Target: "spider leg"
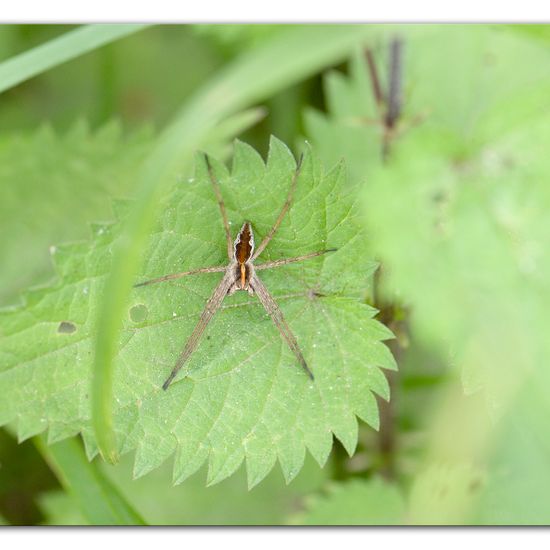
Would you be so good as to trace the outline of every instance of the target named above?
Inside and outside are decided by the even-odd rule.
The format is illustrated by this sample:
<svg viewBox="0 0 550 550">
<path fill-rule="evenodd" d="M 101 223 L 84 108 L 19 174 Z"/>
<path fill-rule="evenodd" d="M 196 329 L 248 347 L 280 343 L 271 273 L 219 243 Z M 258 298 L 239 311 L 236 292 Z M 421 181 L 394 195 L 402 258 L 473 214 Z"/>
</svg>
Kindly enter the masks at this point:
<svg viewBox="0 0 550 550">
<path fill-rule="evenodd" d="M 222 272 L 226 270 L 227 266 L 216 266 L 212 267 L 201 268 L 189 271 L 170 274 L 157 278 L 145 281 L 134 285 L 134 288 L 148 285 L 169 280 L 181 278 L 188 275 L 192 275 L 202 273 L 218 272 Z"/>
<path fill-rule="evenodd" d="M 381 85 L 376 64 L 373 53 L 371 49 L 366 49 L 366 55 L 372 89 L 376 102 L 379 112 L 381 112 L 383 108 L 385 101 L 384 93 Z"/>
<path fill-rule="evenodd" d="M 233 241 L 231 237 L 231 234 L 224 201 L 221 192 L 219 184 L 214 174 L 208 155 L 205 152 L 204 156 L 208 172 L 214 191 L 222 217 L 226 236 L 227 246 L 227 250 L 229 261 L 233 258 L 234 254 L 233 245 Z"/>
<path fill-rule="evenodd" d="M 296 257 L 279 259 L 270 261 L 260 264 L 254 266 L 256 271 L 257 270 L 267 269 L 275 267 L 283 266 L 287 264 L 301 261 L 305 260 L 322 255 L 329 252 L 334 252 L 338 249 L 328 249 L 326 250 L 319 251 Z"/>
<path fill-rule="evenodd" d="M 271 239 L 279 227 L 290 206 L 291 205 L 298 178 L 301 168 L 303 156 L 300 156 L 292 180 L 286 200 L 274 224 L 255 251 L 251 259 L 252 261 L 259 256 L 269 243 Z"/>
<path fill-rule="evenodd" d="M 198 345 L 201 337 L 208 324 L 211 320 L 221 305 L 230 288 L 235 281 L 235 277 L 232 271 L 228 271 L 215 289 L 207 302 L 199 320 L 178 359 L 171 373 L 162 386 L 165 391 L 179 371 L 190 357 Z"/>
<path fill-rule="evenodd" d="M 308 367 L 295 337 L 287 323 L 279 307 L 265 286 L 257 276 L 253 275 L 250 284 L 266 311 L 270 316 L 282 336 L 302 367 L 310 378 L 311 380 L 315 380 L 313 374 Z"/>
</svg>

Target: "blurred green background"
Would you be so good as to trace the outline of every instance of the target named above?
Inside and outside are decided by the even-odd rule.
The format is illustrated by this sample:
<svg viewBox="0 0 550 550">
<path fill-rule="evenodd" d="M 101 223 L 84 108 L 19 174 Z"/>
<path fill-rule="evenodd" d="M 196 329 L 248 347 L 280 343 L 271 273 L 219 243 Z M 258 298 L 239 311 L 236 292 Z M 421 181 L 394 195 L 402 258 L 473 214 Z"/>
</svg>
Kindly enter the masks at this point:
<svg viewBox="0 0 550 550">
<path fill-rule="evenodd" d="M 365 223 L 370 232 L 372 256 L 382 263 L 374 294 L 368 298 L 397 337 L 390 345 L 401 371 L 390 377 L 391 403 L 381 402 L 380 432 L 361 425 L 357 453 L 349 458 L 337 440 L 327 466 L 322 470 L 309 456 L 300 475 L 287 487 L 277 468 L 251 492 L 247 490 L 244 470 L 214 487 L 205 487 L 205 469 L 173 488 L 168 464 L 133 482 L 130 456 L 114 467 L 94 462 L 96 479 L 117 489 L 147 523 L 158 524 L 550 524 L 550 439 L 546 425 L 550 400 L 548 255 L 550 191 L 550 31 L 548 26 L 369 25 L 345 51 L 329 56 L 313 70 L 296 70 L 285 84 L 264 90 L 263 107 L 216 145 L 227 158 L 231 136 L 237 136 L 265 155 L 271 133 L 298 151 L 306 138 L 328 168 L 343 158 L 351 181 L 361 182 Z M 113 219 L 112 199 L 133 197 L 142 159 L 151 151 L 160 132 L 195 93 L 237 60 L 251 57 L 289 30 L 279 25 L 174 25 L 149 27 L 48 70 L 1 93 L 0 102 L 0 307 L 16 307 L 25 288 L 47 283 L 55 276 L 49 253 L 50 246 L 90 238 L 89 222 Z M 20 443 L 5 429 L 0 432 L 0 520 L 10 524 L 78 524 L 95 522 L 79 502 L 78 490 L 59 473 L 59 459 L 80 451 L 56 445 L 57 459 L 37 440 Z M 388 160 L 381 159 L 382 129 L 364 51 L 369 48 L 377 62 L 383 88 L 388 89 L 389 46 L 397 35 L 404 42 L 402 112 Z M 77 28 L 59 25 L 1 25 L 0 30 L 0 63 Z"/>
</svg>

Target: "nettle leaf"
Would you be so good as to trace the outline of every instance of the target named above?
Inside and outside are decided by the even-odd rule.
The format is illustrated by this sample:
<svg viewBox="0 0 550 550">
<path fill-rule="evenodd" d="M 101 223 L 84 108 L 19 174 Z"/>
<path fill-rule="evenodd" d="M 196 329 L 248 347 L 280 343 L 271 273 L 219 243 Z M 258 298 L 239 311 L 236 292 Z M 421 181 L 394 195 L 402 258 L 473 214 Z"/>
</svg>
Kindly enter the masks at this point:
<svg viewBox="0 0 550 550">
<path fill-rule="evenodd" d="M 318 159 L 309 151 L 305 157 L 292 207 L 263 256 L 263 260 L 295 256 L 328 247 L 339 251 L 300 263 L 261 272 L 262 280 L 277 300 L 315 375 L 314 383 L 305 375 L 256 298 L 241 292 L 226 298 L 192 358 L 167 391 L 160 389 L 222 274 L 202 274 L 133 290 L 121 337 L 114 382 L 116 435 L 120 453 L 136 450 L 134 473 L 137 477 L 155 468 L 175 452 L 174 481 L 181 482 L 208 460 L 208 483 L 216 483 L 232 474 L 246 458 L 249 487 L 261 481 L 278 460 L 288 483 L 300 471 L 307 448 L 321 465 L 327 460 L 334 434 L 352 454 L 357 440 L 357 416 L 377 428 L 378 414 L 374 393 L 389 399 L 388 385 L 381 368 L 396 369 L 394 359 L 382 341 L 393 335 L 373 317 L 376 312 L 362 300 L 376 265 L 367 254 L 353 189 L 345 186 L 342 165 L 324 174 Z M 59 246 L 53 255 L 60 278 L 53 287 L 27 292 L 25 307 L 1 313 L 0 424 L 16 422 L 20 440 L 48 429 L 50 443 L 82 431 L 90 458 L 97 453 L 90 422 L 89 388 L 96 307 L 111 260 L 111 253 L 121 225 L 95 225 L 93 242 Z M 167 198 L 144 258 L 143 280 L 191 268 L 226 264 L 227 256 L 222 222 L 202 156 L 197 157 L 195 178 L 179 183 Z M 213 162 L 235 234 L 244 220 L 251 221 L 258 241 L 266 234 L 283 205 L 296 164 L 288 148 L 273 138 L 266 165 L 251 147 L 237 142 L 231 173 L 220 162 Z M 123 216 L 128 205 L 118 203 L 117 211 Z"/>
<path fill-rule="evenodd" d="M 2 262 L 0 273 L 0 305 L 15 303 L 18 293 L 31 285 L 47 282 L 54 275 L 48 250 L 54 243 L 79 240 L 89 237 L 88 220 L 112 220 L 111 197 L 127 197 L 131 195 L 137 177 L 139 164 L 152 145 L 152 131 L 143 129 L 125 136 L 119 123 L 113 121 L 92 132 L 85 122 L 81 121 L 73 125 L 64 135 L 58 135 L 50 126 L 44 126 L 35 131 L 0 136 L 0 216 L 4 238 L 0 239 L 0 255 Z"/>
</svg>

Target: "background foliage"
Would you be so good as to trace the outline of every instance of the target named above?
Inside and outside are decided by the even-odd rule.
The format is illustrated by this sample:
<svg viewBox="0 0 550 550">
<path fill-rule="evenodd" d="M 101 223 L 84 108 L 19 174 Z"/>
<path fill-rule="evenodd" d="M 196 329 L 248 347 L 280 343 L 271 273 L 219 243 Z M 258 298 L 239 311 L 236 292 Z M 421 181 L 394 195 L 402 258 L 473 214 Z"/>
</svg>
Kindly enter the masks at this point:
<svg viewBox="0 0 550 550">
<path fill-rule="evenodd" d="M 548 524 L 550 517 L 550 456 L 546 423 L 548 415 L 548 238 L 550 114 L 550 35 L 546 26 L 196 26 L 111 29 L 110 40 L 100 26 L 83 30 L 60 26 L 0 26 L 0 74 L 13 74 L 19 83 L 0 95 L 0 259 L 0 420 L 7 425 L 0 437 L 0 516 L 5 523 L 302 524 Z M 297 152 L 308 151 L 296 209 L 267 253 L 277 257 L 306 252 L 327 240 L 322 219 L 343 222 L 332 263 L 316 262 L 265 277 L 276 296 L 318 277 L 333 300 L 355 300 L 332 312 L 336 323 L 316 344 L 341 338 L 348 353 L 317 362 L 327 376 L 344 365 L 394 366 L 381 340 L 387 339 L 400 371 L 358 371 L 354 391 L 340 394 L 332 413 L 341 423 L 321 437 L 316 414 L 305 414 L 301 431 L 289 429 L 292 400 L 299 403 L 300 371 L 289 371 L 280 390 L 281 414 L 269 413 L 268 432 L 279 422 L 280 446 L 258 439 L 258 453 L 239 450 L 255 405 L 246 389 L 234 396 L 242 408 L 208 444 L 164 462 L 176 449 L 163 434 L 164 407 L 185 407 L 185 383 L 164 402 L 153 396 L 140 416 L 127 406 L 152 379 L 158 386 L 192 321 L 148 337 L 156 322 L 171 314 L 174 295 L 182 310 L 198 313 L 213 279 L 196 280 L 140 293 L 126 294 L 134 279 L 170 272 L 183 257 L 194 265 L 223 261 L 223 234 L 200 166 L 193 174 L 193 151 L 203 148 L 232 165 L 232 172 L 216 163 L 235 225 L 248 215 L 263 234 L 276 203 L 281 205 L 293 162 L 286 148 L 272 134 Z M 95 333 L 103 295 L 101 279 L 109 276 L 111 257 L 124 259 L 124 244 L 133 231 L 147 239 L 141 255 L 110 275 L 126 319 L 102 318 L 104 370 L 95 387 L 95 427 L 114 428 L 114 439 L 98 442 L 106 457 L 124 454 L 117 465 L 106 464 L 100 457 L 87 402 Z M 364 48 L 372 50 L 386 88 L 389 42 L 398 35 L 404 43 L 403 112 L 388 160 L 382 161 L 380 113 L 374 99 Z M 257 308 L 243 315 L 237 307 L 211 328 L 213 339 L 226 342 L 223 354 L 207 368 L 223 370 L 243 348 L 239 340 L 227 343 L 227 326 L 238 333 L 251 323 L 258 343 L 270 333 Z M 127 343 L 133 304 L 148 306 L 141 343 Z M 311 351 L 316 343 L 312 327 L 325 325 L 309 316 L 296 330 Z M 80 337 L 82 326 L 90 337 L 75 356 L 58 343 Z M 205 394 L 206 411 L 225 400 L 216 382 Z M 205 209 L 193 218 L 176 214 L 198 197 Z M 262 379 L 256 368 L 238 382 L 258 389 Z M 216 242 L 217 250 L 197 254 L 188 242 Z M 298 299 L 280 303 L 291 320 L 301 307 Z M 79 330 L 58 335 L 48 334 L 69 320 Z M 266 167 L 250 146 L 231 146 L 236 136 L 270 159 Z M 320 377 L 318 386 L 340 390 L 342 381 Z M 109 370 L 112 343 L 126 349 Z M 57 60 L 39 49 L 56 39 Z M 207 346 L 197 355 L 197 365 L 210 360 Z M 265 372 L 275 355 L 275 346 L 262 361 Z M 334 281 L 355 290 L 342 293 Z M 373 280 L 375 260 L 382 266 Z"/>
</svg>

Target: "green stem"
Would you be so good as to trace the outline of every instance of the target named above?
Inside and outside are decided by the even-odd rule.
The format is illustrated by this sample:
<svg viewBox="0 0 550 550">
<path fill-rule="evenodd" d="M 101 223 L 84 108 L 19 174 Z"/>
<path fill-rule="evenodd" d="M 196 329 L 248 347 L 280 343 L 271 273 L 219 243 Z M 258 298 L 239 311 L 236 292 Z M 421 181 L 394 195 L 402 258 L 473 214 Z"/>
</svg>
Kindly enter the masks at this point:
<svg viewBox="0 0 550 550">
<path fill-rule="evenodd" d="M 79 441 L 75 438 L 68 439 L 48 446 L 44 436 L 38 436 L 33 439 L 36 446 L 59 480 L 64 489 L 76 500 L 83 515 L 93 525 L 145 525 L 144 520 L 134 508 L 126 501 L 124 497 L 100 470 L 97 463 L 89 462 Z"/>
</svg>

